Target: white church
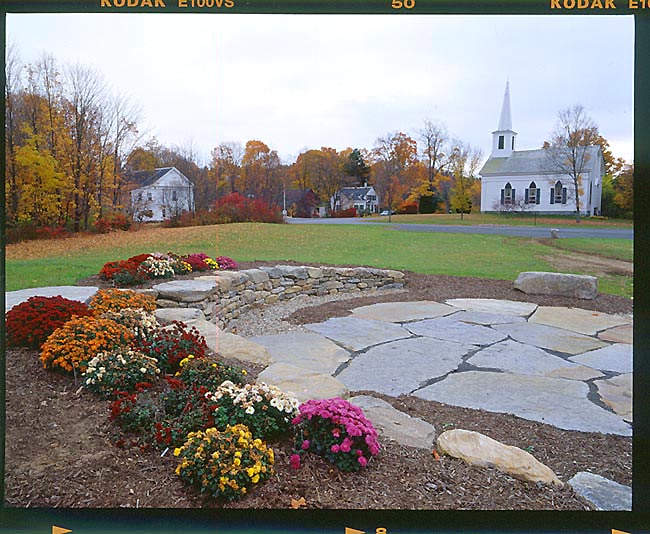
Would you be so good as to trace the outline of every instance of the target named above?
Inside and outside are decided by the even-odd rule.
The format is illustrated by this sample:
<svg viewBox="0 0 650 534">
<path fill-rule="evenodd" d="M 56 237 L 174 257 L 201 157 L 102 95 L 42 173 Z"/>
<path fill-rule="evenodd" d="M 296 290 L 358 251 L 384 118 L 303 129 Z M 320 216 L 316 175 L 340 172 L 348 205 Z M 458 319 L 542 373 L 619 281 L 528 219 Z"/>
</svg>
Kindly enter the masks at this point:
<svg viewBox="0 0 650 534">
<path fill-rule="evenodd" d="M 479 173 L 481 177 L 481 212 L 523 211 L 550 214 L 573 214 L 576 210 L 573 181 L 570 176 L 557 169 L 553 169 L 546 149 L 524 150 L 515 150 L 515 139 L 517 134 L 512 128 L 509 84 L 507 83 L 503 101 L 498 129 L 492 133 L 493 141 L 491 155 Z M 580 211 L 582 216 L 600 215 L 601 206 L 602 180 L 604 173 L 604 162 L 600 145 L 587 148 L 585 168 L 581 174 L 580 201 Z"/>
</svg>

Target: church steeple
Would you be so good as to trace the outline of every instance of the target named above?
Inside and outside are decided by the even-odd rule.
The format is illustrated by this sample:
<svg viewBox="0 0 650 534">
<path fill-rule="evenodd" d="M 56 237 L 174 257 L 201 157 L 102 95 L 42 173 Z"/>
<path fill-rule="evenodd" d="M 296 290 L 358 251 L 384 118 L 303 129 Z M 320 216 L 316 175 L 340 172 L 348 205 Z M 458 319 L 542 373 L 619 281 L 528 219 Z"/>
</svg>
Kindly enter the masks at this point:
<svg viewBox="0 0 650 534">
<path fill-rule="evenodd" d="M 493 139 L 492 157 L 509 157 L 514 150 L 515 138 L 517 133 L 512 130 L 512 122 L 510 100 L 509 82 L 507 82 L 503 100 L 498 129 L 492 133 Z"/>
</svg>

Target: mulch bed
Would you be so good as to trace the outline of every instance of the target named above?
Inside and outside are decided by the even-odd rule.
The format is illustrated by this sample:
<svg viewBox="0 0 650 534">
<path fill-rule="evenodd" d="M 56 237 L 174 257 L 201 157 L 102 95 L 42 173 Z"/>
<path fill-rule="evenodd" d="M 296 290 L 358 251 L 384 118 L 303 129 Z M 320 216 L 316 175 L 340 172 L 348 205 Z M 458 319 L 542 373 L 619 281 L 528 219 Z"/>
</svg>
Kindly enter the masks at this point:
<svg viewBox="0 0 650 534">
<path fill-rule="evenodd" d="M 411 448 L 383 439 L 381 454 L 358 474 L 342 474 L 318 457 L 308 456 L 301 470 L 289 468 L 290 441 L 272 444 L 276 452 L 276 471 L 272 479 L 239 502 L 225 505 L 207 501 L 184 485 L 174 473 L 176 461 L 170 451 L 161 457 L 161 451 L 136 447 L 117 448 L 118 430 L 108 419 L 108 403 L 76 387 L 71 377 L 42 370 L 36 351 L 21 349 L 6 351 L 6 442 L 5 505 L 11 507 L 143 507 L 170 508 L 213 507 L 290 509 L 292 499 L 305 498 L 306 508 L 373 509 L 470 509 L 583 510 L 589 507 L 567 486 L 561 489 L 519 481 L 494 469 L 474 468 L 457 459 L 443 457 L 438 461 L 430 451 Z M 432 423 L 439 433 L 447 429 L 458 428 L 479 431 L 510 445 L 526 448 L 565 482 L 579 471 L 590 471 L 627 485 L 632 485 L 632 438 L 569 431 L 507 415 L 456 407 L 409 397 L 381 397 L 398 409 Z M 609 313 L 632 313 L 632 301 L 603 294 L 591 301 L 525 295 L 514 290 L 510 282 L 407 273 L 407 292 L 340 301 L 297 311 L 289 320 L 295 323 L 317 322 L 349 313 L 349 308 L 378 302 L 410 300 L 444 300 L 448 298 L 492 298 L 535 302 L 541 305 L 573 306 Z M 264 262 L 245 263 L 240 268 L 248 268 Z"/>
</svg>

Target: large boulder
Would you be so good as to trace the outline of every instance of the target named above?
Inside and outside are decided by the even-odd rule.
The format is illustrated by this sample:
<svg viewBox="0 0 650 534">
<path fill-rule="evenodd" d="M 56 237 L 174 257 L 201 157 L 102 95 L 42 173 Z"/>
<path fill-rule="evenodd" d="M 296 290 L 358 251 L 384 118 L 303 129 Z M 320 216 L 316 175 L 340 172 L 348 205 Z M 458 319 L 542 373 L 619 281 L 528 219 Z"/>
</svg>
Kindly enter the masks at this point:
<svg viewBox="0 0 650 534">
<path fill-rule="evenodd" d="M 506 445 L 477 432 L 458 429 L 444 432 L 439 436 L 436 443 L 439 451 L 450 456 L 462 459 L 470 464 L 485 467 L 492 467 L 509 474 L 518 479 L 534 482 L 540 482 L 561 487 L 563 483 L 551 469 L 540 462 L 527 452 L 516 447 Z"/>
<path fill-rule="evenodd" d="M 597 282 L 597 278 L 592 276 L 560 273 L 542 272 L 532 272 L 521 272 L 514 283 L 514 288 L 528 294 L 554 295 L 585 299 L 595 299 L 598 293 Z"/>
</svg>

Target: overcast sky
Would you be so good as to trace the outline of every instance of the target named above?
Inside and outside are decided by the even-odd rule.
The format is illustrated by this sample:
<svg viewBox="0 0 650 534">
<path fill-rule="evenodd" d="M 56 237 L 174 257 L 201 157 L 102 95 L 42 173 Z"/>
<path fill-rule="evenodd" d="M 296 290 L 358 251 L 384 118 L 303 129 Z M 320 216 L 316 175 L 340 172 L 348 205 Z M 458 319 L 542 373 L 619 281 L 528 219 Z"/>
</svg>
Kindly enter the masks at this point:
<svg viewBox="0 0 650 534">
<path fill-rule="evenodd" d="M 398 130 L 415 136 L 426 118 L 443 122 L 453 136 L 482 149 L 486 158 L 491 148 L 491 132 L 497 128 L 506 80 L 510 82 L 513 124 L 519 149 L 537 148 L 550 136 L 559 110 L 581 103 L 600 128 L 601 134 L 609 140 L 615 155 L 633 161 L 633 72 L 634 20 L 624 16 L 383 16 L 104 14 L 7 15 L 7 43 L 16 43 L 21 60 L 28 63 L 47 51 L 61 64 L 79 63 L 96 68 L 115 91 L 131 96 L 142 108 L 142 125 L 166 145 L 195 144 L 206 164 L 212 148 L 224 141 L 262 140 L 290 163 L 304 148 L 372 148 L 377 138 Z"/>
</svg>

